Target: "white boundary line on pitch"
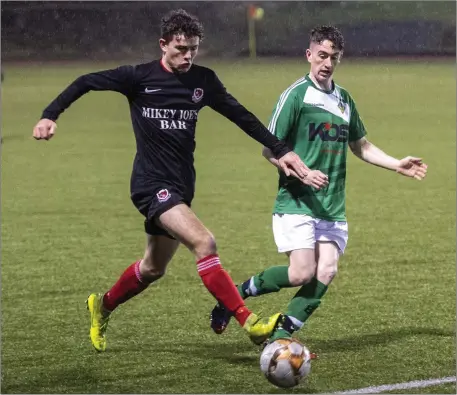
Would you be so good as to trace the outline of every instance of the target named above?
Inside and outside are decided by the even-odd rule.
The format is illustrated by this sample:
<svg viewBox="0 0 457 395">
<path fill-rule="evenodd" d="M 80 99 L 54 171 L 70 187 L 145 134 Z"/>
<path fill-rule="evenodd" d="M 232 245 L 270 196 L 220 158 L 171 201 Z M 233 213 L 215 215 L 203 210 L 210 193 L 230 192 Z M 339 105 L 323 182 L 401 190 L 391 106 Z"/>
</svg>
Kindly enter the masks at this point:
<svg viewBox="0 0 457 395">
<path fill-rule="evenodd" d="M 420 380 L 413 381 L 395 384 L 390 384 L 378 386 L 372 386 L 363 388 L 331 393 L 334 394 L 353 394 L 360 393 L 358 394 L 378 393 L 386 391 L 402 390 L 407 389 L 419 388 L 439 385 L 448 383 L 452 383 L 456 382 L 457 378 L 456 376 L 450 376 L 436 379 Z"/>
</svg>

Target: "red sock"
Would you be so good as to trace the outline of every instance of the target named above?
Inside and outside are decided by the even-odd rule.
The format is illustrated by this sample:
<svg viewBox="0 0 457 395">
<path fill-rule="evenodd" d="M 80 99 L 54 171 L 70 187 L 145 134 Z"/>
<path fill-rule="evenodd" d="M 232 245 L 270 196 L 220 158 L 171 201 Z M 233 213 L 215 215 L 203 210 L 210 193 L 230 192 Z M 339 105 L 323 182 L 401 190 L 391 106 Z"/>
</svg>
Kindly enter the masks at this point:
<svg viewBox="0 0 457 395">
<path fill-rule="evenodd" d="M 228 310 L 232 312 L 242 327 L 251 313 L 251 311 L 245 306 L 244 302 L 230 276 L 222 267 L 218 255 L 214 254 L 215 255 L 210 255 L 198 261 L 197 266 L 198 272 L 205 286 L 212 295 L 225 306 Z"/>
<path fill-rule="evenodd" d="M 143 280 L 139 270 L 140 260 L 129 266 L 114 285 L 103 297 L 103 305 L 106 310 L 112 311 L 121 304 L 140 293 L 149 286 L 150 283 Z"/>
</svg>

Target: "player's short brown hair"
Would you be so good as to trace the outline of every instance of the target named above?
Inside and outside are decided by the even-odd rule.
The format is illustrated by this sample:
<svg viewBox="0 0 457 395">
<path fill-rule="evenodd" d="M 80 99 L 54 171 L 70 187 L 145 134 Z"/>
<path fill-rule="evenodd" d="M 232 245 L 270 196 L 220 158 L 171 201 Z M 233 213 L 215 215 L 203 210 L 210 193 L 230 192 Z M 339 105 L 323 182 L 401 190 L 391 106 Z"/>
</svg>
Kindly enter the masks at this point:
<svg viewBox="0 0 457 395">
<path fill-rule="evenodd" d="M 339 29 L 333 26 L 327 25 L 321 25 L 311 30 L 310 35 L 310 42 L 321 44 L 323 41 L 328 40 L 332 42 L 337 49 L 341 51 L 344 50 L 344 38 L 342 34 Z"/>
<path fill-rule="evenodd" d="M 178 34 L 182 34 L 188 38 L 193 37 L 199 37 L 201 41 L 204 37 L 203 30 L 203 25 L 199 22 L 198 18 L 188 13 L 182 9 L 178 9 L 170 12 L 163 17 L 161 21 L 161 38 L 168 42 L 172 40 L 174 35 Z"/>
</svg>

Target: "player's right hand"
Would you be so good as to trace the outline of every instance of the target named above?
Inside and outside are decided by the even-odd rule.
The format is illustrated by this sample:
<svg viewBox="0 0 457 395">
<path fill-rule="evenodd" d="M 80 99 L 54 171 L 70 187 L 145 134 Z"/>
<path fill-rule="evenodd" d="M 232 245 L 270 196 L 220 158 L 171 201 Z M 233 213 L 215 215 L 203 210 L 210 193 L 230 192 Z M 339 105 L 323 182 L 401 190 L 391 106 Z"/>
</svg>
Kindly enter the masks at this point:
<svg viewBox="0 0 457 395">
<path fill-rule="evenodd" d="M 313 187 L 319 190 L 320 189 L 325 187 L 328 186 L 329 182 L 328 180 L 328 176 L 318 170 L 310 170 L 307 175 L 302 181 L 305 185 L 308 185 Z"/>
<path fill-rule="evenodd" d="M 294 177 L 299 179 L 303 184 L 313 187 L 318 190 L 322 189 L 328 185 L 328 176 L 318 170 L 309 170 L 306 176 L 304 177 L 299 177 L 298 174 L 291 170 L 290 175 Z"/>
<path fill-rule="evenodd" d="M 56 123 L 50 119 L 42 118 L 36 125 L 33 130 L 33 137 L 37 140 L 48 140 L 52 138 L 54 134 L 57 127 Z"/>
</svg>

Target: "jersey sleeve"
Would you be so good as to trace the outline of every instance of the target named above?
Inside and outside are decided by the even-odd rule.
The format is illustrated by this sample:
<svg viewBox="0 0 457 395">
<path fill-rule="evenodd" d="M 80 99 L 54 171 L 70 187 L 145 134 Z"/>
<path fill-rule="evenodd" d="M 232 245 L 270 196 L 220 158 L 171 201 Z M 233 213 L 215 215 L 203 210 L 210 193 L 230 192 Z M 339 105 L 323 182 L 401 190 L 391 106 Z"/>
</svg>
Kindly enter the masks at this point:
<svg viewBox="0 0 457 395">
<path fill-rule="evenodd" d="M 349 141 L 351 142 L 359 140 L 367 134 L 365 127 L 356 107 L 354 100 L 350 97 L 351 112 L 350 116 L 349 131 Z"/>
<path fill-rule="evenodd" d="M 101 71 L 83 75 L 78 78 L 73 82 L 54 100 L 49 104 L 43 112 L 42 117 L 56 121 L 60 115 L 74 102 L 82 96 L 90 91 L 113 91 L 121 93 L 127 96 L 133 91 L 135 76 L 135 68 L 132 66 L 122 66 L 115 69 Z"/>
<path fill-rule="evenodd" d="M 207 104 L 213 109 L 234 123 L 248 135 L 272 151 L 276 158 L 279 158 L 292 150 L 284 143 L 274 136 L 269 131 L 260 121 L 256 116 L 249 111 L 232 96 L 226 89 L 215 73 L 212 73 L 210 85 L 210 95 Z"/>
<path fill-rule="evenodd" d="M 286 90 L 280 97 L 272 113 L 268 127 L 271 133 L 281 140 L 285 140 L 286 139 L 296 120 L 298 112 L 297 94 L 293 91 Z"/>
</svg>

